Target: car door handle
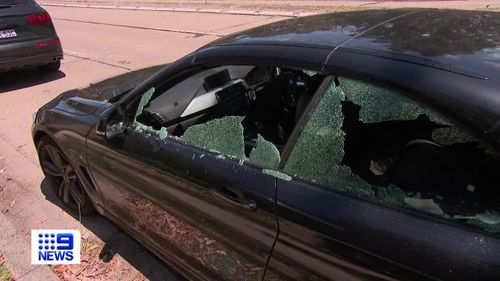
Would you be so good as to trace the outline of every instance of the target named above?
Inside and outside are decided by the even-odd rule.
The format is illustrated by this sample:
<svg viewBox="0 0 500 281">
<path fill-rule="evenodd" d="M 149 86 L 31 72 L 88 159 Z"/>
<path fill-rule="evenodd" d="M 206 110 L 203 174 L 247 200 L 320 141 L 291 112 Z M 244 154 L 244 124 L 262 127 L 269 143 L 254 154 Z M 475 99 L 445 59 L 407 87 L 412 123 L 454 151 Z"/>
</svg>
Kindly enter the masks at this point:
<svg viewBox="0 0 500 281">
<path fill-rule="evenodd" d="M 230 204 L 249 211 L 255 211 L 257 208 L 256 202 L 252 200 L 247 199 L 242 195 L 232 191 L 225 188 L 224 187 L 222 191 L 211 190 L 211 193 L 214 197 Z"/>
</svg>

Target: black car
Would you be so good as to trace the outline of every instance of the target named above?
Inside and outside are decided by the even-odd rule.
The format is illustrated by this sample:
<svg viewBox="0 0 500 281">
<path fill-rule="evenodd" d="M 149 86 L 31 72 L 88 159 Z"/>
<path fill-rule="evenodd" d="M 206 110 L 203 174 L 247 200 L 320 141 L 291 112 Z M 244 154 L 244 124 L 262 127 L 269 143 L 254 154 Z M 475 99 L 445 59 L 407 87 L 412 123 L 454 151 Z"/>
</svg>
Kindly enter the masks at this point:
<svg viewBox="0 0 500 281">
<path fill-rule="evenodd" d="M 24 67 L 37 67 L 40 71 L 49 72 L 57 71 L 60 67 L 60 61 L 63 57 L 63 53 L 60 40 L 57 35 L 53 24 L 50 15 L 33 0 L 0 0 L 0 72 L 2 72 Z"/>
<path fill-rule="evenodd" d="M 136 71 L 76 90 L 67 91 L 39 110 L 32 131 L 43 171 L 61 199 L 71 208 L 85 212 L 96 210 L 116 223 L 190 280 L 388 280 L 401 279 L 500 280 L 500 167 L 500 14 L 491 12 L 439 10 L 375 10 L 321 15 L 283 21 L 222 38 L 169 65 Z"/>
</svg>

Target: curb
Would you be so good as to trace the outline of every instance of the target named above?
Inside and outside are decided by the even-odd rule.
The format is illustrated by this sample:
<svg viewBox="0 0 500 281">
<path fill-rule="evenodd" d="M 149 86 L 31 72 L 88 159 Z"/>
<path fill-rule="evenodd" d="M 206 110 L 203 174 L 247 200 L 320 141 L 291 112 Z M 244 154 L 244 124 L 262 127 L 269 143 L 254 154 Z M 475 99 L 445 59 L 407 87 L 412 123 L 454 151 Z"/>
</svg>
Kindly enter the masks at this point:
<svg viewBox="0 0 500 281">
<path fill-rule="evenodd" d="M 292 12 L 274 11 L 270 11 L 232 10 L 217 9 L 203 8 L 184 8 L 162 7 L 153 7 L 131 6 L 98 5 L 90 4 L 66 4 L 54 3 L 40 2 L 39 5 L 59 7 L 83 8 L 100 9 L 123 10 L 151 11 L 177 12 L 200 13 L 222 14 L 235 15 L 265 16 L 277 16 L 294 18 L 318 14 L 313 12 Z"/>
</svg>

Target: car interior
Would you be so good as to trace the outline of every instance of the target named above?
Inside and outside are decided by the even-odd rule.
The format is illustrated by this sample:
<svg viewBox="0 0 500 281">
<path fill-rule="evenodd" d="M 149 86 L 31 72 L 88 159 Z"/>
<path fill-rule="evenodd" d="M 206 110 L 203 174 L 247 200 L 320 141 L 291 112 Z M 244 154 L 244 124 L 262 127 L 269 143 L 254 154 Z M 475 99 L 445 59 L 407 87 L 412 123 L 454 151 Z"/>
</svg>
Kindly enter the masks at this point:
<svg viewBox="0 0 500 281">
<path fill-rule="evenodd" d="M 162 127 L 166 127 L 169 134 L 180 137 L 191 126 L 204 123 L 211 120 L 228 116 L 243 116 L 242 125 L 244 129 L 245 153 L 247 157 L 255 146 L 259 134 L 272 143 L 281 151 L 293 129 L 310 100 L 325 77 L 321 74 L 288 68 L 261 66 L 226 66 L 206 70 L 188 78 L 169 89 L 163 90 L 159 87 L 137 120 L 158 130 Z"/>
<path fill-rule="evenodd" d="M 458 138 L 452 143 L 442 143 L 433 133 L 437 130 L 450 127 L 434 122 L 425 114 L 419 115 L 415 120 L 394 120 L 370 123 L 363 122 L 358 119 L 360 106 L 349 101 L 344 101 L 342 107 L 344 114 L 343 130 L 346 132 L 344 146 L 345 153 L 341 164 L 348 166 L 353 172 L 372 185 L 383 186 L 393 185 L 399 187 L 408 193 L 417 194 L 421 197 L 433 199 L 446 214 L 453 215 L 471 215 L 498 208 L 498 203 L 496 199 L 500 194 L 497 185 L 500 180 L 500 176 L 497 172 L 500 168 L 500 164 L 494 155 L 488 152 L 479 142 L 472 140 L 461 142 Z"/>
</svg>

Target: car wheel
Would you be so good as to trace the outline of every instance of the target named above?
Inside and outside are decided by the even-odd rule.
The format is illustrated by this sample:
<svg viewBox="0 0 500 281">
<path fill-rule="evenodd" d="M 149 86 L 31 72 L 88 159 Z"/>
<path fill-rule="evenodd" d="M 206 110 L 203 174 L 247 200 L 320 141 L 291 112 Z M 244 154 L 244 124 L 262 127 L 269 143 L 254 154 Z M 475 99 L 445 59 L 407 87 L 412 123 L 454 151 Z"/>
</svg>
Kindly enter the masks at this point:
<svg viewBox="0 0 500 281">
<path fill-rule="evenodd" d="M 55 72 L 59 70 L 60 68 L 61 62 L 58 60 L 44 65 L 38 66 L 38 69 L 43 72 Z"/>
<path fill-rule="evenodd" d="M 47 137 L 43 137 L 39 142 L 37 146 L 37 150 L 42 170 L 47 180 L 60 200 L 68 207 L 75 212 L 81 212 L 81 214 L 86 214 L 91 213 L 94 209 L 91 201 L 83 187 L 74 168 L 69 162 L 62 152 L 52 140 Z"/>
</svg>

